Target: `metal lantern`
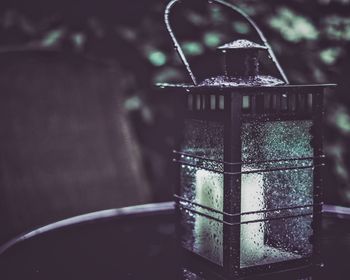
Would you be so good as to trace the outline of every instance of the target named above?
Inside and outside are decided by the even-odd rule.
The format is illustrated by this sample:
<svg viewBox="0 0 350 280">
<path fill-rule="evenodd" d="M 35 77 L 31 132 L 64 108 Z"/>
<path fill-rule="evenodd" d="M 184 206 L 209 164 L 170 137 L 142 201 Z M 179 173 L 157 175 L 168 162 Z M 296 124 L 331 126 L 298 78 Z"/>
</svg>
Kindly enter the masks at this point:
<svg viewBox="0 0 350 280">
<path fill-rule="evenodd" d="M 197 81 L 172 31 L 169 19 L 170 10 L 179 0 L 175 0 L 169 3 L 165 13 L 166 24 L 178 52 L 194 84 L 159 84 L 161 88 L 180 98 L 184 111 L 184 132 L 182 145 L 174 152 L 174 160 L 178 169 L 178 184 L 175 196 L 181 224 L 180 237 L 182 245 L 195 262 L 231 277 L 238 277 L 261 272 L 285 270 L 321 265 L 319 238 L 322 203 L 322 170 L 324 158 L 322 147 L 323 92 L 325 88 L 333 84 L 290 85 L 265 38 L 262 33 L 250 18 L 237 8 L 222 1 L 211 1 L 240 13 L 260 35 L 261 44 L 242 39 L 230 42 L 218 48 L 218 55 L 222 55 L 225 61 L 225 69 L 221 76 L 208 78 L 202 81 Z M 259 52 L 267 52 L 277 67 L 281 77 L 264 76 L 259 73 Z"/>
</svg>

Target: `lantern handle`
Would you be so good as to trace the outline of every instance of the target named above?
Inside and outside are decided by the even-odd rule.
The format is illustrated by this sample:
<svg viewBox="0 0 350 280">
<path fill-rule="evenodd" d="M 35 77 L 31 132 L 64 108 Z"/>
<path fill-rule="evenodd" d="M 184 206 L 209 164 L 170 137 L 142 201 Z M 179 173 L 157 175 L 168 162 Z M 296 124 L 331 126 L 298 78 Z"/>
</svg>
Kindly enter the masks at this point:
<svg viewBox="0 0 350 280">
<path fill-rule="evenodd" d="M 286 84 L 289 84 L 289 81 L 287 77 L 277 59 L 272 49 L 263 33 L 251 17 L 250 17 L 244 12 L 239 8 L 231 4 L 221 0 L 207 0 L 211 2 L 215 2 L 224 6 L 231 9 L 239 14 L 245 19 L 247 20 L 249 24 L 253 27 L 259 36 L 264 45 L 265 45 L 272 60 Z M 195 77 L 179 43 L 174 34 L 173 30 L 171 26 L 169 17 L 172 7 L 178 2 L 183 0 L 171 0 L 166 7 L 164 17 L 165 22 L 167 30 L 174 44 L 174 47 L 180 57 L 181 60 L 185 66 L 187 71 L 189 74 L 194 85 L 197 85 L 197 81 Z"/>
</svg>

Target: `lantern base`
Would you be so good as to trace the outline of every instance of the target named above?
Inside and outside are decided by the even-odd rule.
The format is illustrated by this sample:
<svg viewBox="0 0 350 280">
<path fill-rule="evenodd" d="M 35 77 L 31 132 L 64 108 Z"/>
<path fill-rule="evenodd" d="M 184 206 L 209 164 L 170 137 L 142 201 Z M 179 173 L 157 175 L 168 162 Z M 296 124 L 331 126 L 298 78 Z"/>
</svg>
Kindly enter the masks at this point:
<svg viewBox="0 0 350 280">
<path fill-rule="evenodd" d="M 200 277 L 204 279 L 222 280 L 226 279 L 243 280 L 278 280 L 282 279 L 289 280 L 307 280 L 312 279 L 321 273 L 323 265 L 317 264 L 311 264 L 311 258 L 306 258 L 297 260 L 266 265 L 261 265 L 254 267 L 240 269 L 235 275 L 228 275 L 224 268 L 192 252 L 185 248 L 183 248 L 180 255 L 181 263 L 183 269 Z"/>
</svg>

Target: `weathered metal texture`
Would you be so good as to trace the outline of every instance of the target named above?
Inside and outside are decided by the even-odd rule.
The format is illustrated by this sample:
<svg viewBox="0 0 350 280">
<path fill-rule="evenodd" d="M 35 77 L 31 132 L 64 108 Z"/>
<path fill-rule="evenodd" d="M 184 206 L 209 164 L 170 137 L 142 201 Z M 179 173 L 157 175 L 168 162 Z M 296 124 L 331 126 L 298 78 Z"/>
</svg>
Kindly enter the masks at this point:
<svg viewBox="0 0 350 280">
<path fill-rule="evenodd" d="M 247 40 L 237 40 L 223 45 L 216 48 L 223 53 L 224 58 L 224 62 L 225 76 L 230 77 L 239 77 L 243 80 L 245 79 L 250 80 L 254 80 L 259 74 L 259 63 L 258 56 L 260 50 L 266 50 L 267 48 Z M 281 85 L 285 82 L 280 81 Z"/>
<path fill-rule="evenodd" d="M 316 168 L 315 169 L 313 174 L 314 188 L 313 192 L 314 196 L 314 201 L 315 205 L 313 209 L 314 214 L 312 228 L 313 226 L 313 235 L 311 241 L 313 245 L 313 261 L 315 265 L 322 266 L 321 251 L 321 246 L 320 242 L 321 238 L 321 221 L 323 198 L 323 191 L 324 185 L 323 183 L 324 165 Z M 313 111 L 313 125 L 310 132 L 311 132 L 312 138 L 311 144 L 313 148 L 314 154 L 316 157 L 323 154 L 323 139 L 324 135 L 323 130 L 324 104 L 324 94 L 323 90 L 318 90 L 314 95 L 312 111 Z M 315 162 L 316 164 L 320 161 L 316 158 Z"/>
<path fill-rule="evenodd" d="M 216 3 L 223 6 L 223 7 L 228 8 L 237 13 L 245 19 L 256 32 L 263 44 L 263 48 L 266 48 L 273 62 L 278 70 L 280 75 L 284 82 L 288 84 L 289 82 L 287 77 L 279 63 L 275 55 L 266 38 L 260 29 L 252 19 L 245 13 L 237 7 L 224 1 L 218 0 L 211 0 L 207 2 Z M 172 9 L 176 3 L 181 2 L 181 0 L 172 0 L 167 6 L 165 10 L 165 14 L 164 16 L 167 29 L 169 33 L 174 44 L 175 49 L 179 55 L 181 60 L 183 63 L 194 85 L 199 84 L 191 68 L 183 51 L 182 50 L 180 45 L 174 34 L 169 17 Z"/>
<path fill-rule="evenodd" d="M 222 76 L 209 77 L 200 82 L 196 80 L 186 59 L 172 31 L 169 20 L 169 13 L 171 9 L 179 0 L 175 0 L 170 2 L 166 10 L 166 24 L 176 49 L 185 65 L 192 79 L 193 84 L 170 84 L 164 83 L 156 85 L 171 92 L 171 96 L 179 96 L 184 97 L 182 105 L 187 110 L 181 113 L 181 117 L 188 119 L 211 121 L 224 125 L 224 159 L 219 161 L 184 152 L 180 148 L 174 152 L 174 162 L 179 166 L 201 169 L 223 175 L 223 212 L 206 206 L 181 196 L 181 182 L 175 196 L 177 207 L 191 213 L 222 224 L 223 228 L 223 262 L 222 266 L 192 252 L 190 254 L 196 263 L 234 278 L 251 274 L 290 269 L 298 267 L 314 267 L 321 263 L 319 242 L 322 202 L 322 169 L 325 157 L 322 151 L 322 131 L 323 95 L 324 88 L 336 86 L 332 84 L 290 85 L 265 38 L 254 22 L 237 8 L 220 0 L 212 1 L 230 8 L 242 15 L 255 29 L 263 42 L 263 46 L 246 40 L 237 40 L 219 47 L 218 50 L 224 53 L 226 65 L 225 72 Z M 242 165 L 252 164 L 242 159 L 242 127 L 244 122 L 263 123 L 277 121 L 297 121 L 306 120 L 313 123 L 311 134 L 313 138 L 311 145 L 313 150 L 313 156 L 306 158 L 313 163 L 307 165 L 298 163 L 294 166 L 271 167 L 264 170 L 247 171 L 242 169 Z M 313 217 L 313 239 L 308 241 L 313 244 L 312 257 L 308 254 L 301 254 L 298 258 L 246 267 L 241 267 L 241 225 L 257 222 L 290 218 L 307 217 Z M 313 170 L 313 202 L 294 207 L 290 206 L 283 209 L 269 209 L 258 213 L 264 213 L 264 218 L 242 221 L 242 217 L 248 213 L 241 212 L 242 174 L 278 171 L 299 170 L 305 169 Z M 259 71 L 258 50 L 268 50 L 283 80 L 275 77 L 261 75 Z M 294 160 L 297 162 L 306 159 L 302 157 L 294 159 L 285 159 L 289 161 Z M 281 162 L 284 158 L 276 158 L 272 161 Z M 285 214 L 273 215 L 279 211 Z"/>
<path fill-rule="evenodd" d="M 241 217 L 245 213 L 241 213 L 240 196 L 241 174 L 245 173 L 241 168 L 242 163 L 241 154 L 241 134 L 236 132 L 241 131 L 241 121 L 252 120 L 262 122 L 268 122 L 278 120 L 314 120 L 317 126 L 321 125 L 321 120 L 319 114 L 315 114 L 315 108 L 320 111 L 320 105 L 317 100 L 318 92 L 323 91 L 324 85 L 295 86 L 285 85 L 272 87 L 223 87 L 203 87 L 199 86 L 181 87 L 168 87 L 172 92 L 172 96 L 186 96 L 188 101 L 183 101 L 183 107 L 188 108 L 184 117 L 190 119 L 207 120 L 219 122 L 225 125 L 225 151 L 223 164 L 224 170 L 211 169 L 209 165 L 204 166 L 200 165 L 200 160 L 211 161 L 200 157 L 198 163 L 193 165 L 183 161 L 180 156 L 190 157 L 195 155 L 183 154 L 180 150 L 174 152 L 175 162 L 179 163 L 177 167 L 186 165 L 224 174 L 224 208 L 222 221 L 224 230 L 224 266 L 220 267 L 195 255 L 191 255 L 202 265 L 235 277 L 268 271 L 281 270 L 295 267 L 312 266 L 314 259 L 304 258 L 284 262 L 241 269 L 239 260 L 240 244 L 240 231 Z M 322 205 L 320 198 L 316 198 L 313 205 L 303 205 L 303 211 L 298 214 L 293 214 L 293 208 L 285 210 L 287 214 L 273 218 L 266 218 L 265 221 L 290 217 L 298 217 L 314 215 L 319 218 L 319 210 Z M 214 209 L 208 209 L 204 212 L 198 210 L 202 205 L 189 206 L 192 202 L 185 201 L 185 205 L 180 202 L 185 199 L 178 195 L 176 199 L 178 206 L 210 219 L 216 220 Z M 319 149 L 312 159 L 315 165 L 295 167 L 285 169 L 313 169 L 317 170 L 323 165 L 324 156 Z M 242 109 L 242 98 L 249 96 L 251 107 L 247 109 Z M 310 98 L 310 94 L 316 98 L 313 104 L 306 103 Z M 220 107 L 218 100 L 222 97 L 224 98 L 224 107 Z M 289 101 L 283 107 L 282 96 Z M 215 100 L 215 106 L 210 106 L 212 100 Z M 318 234 L 317 227 L 314 234 Z M 214 215 L 208 215 L 211 211 Z M 268 169 L 263 172 L 272 170 Z M 315 175 L 317 179 L 319 175 Z"/>
</svg>

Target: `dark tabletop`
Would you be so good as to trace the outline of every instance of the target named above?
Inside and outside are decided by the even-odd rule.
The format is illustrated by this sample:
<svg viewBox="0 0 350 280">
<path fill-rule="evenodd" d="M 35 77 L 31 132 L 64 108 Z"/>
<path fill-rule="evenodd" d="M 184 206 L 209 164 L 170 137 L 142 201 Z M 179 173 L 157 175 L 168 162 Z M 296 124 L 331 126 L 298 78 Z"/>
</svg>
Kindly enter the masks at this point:
<svg viewBox="0 0 350 280">
<path fill-rule="evenodd" d="M 161 208 L 151 211 L 138 210 L 136 214 L 123 213 L 123 215 L 103 215 L 97 216 L 92 219 L 86 219 L 82 222 L 73 222 L 68 225 L 46 228 L 39 233 L 30 233 L 20 242 L 15 241 L 12 245 L 0 254 L 0 279 L 104 279 L 204 279 L 184 270 L 177 249 L 175 235 L 175 217 L 172 204 L 164 204 Z M 318 279 L 350 279 L 350 220 L 348 219 L 324 216 L 323 221 L 322 248 L 325 266 Z"/>
</svg>

